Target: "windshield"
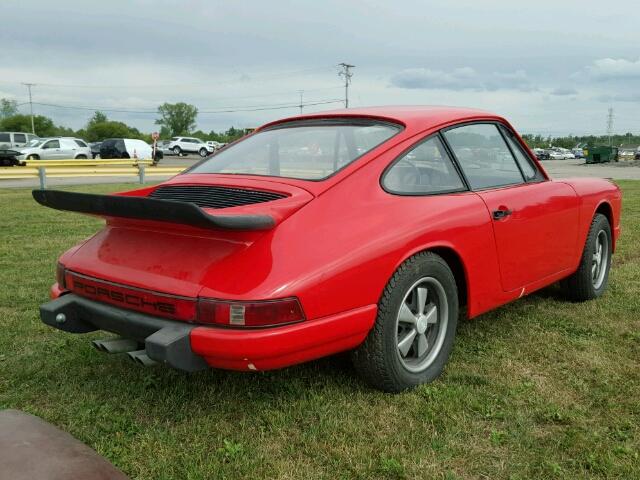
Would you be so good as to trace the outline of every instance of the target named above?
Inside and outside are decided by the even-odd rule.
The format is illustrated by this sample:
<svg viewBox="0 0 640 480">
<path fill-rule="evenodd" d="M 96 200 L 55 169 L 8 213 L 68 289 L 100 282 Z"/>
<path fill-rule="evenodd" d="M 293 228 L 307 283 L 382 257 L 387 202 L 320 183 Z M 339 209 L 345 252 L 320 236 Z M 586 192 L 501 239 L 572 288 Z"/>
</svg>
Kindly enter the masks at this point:
<svg viewBox="0 0 640 480">
<path fill-rule="evenodd" d="M 41 145 L 44 141 L 43 139 L 33 139 L 28 143 L 28 147 L 36 147 Z"/>
<path fill-rule="evenodd" d="M 400 130 L 400 126 L 375 121 L 351 119 L 347 121 L 330 120 L 293 122 L 276 126 L 257 133 L 223 150 L 193 168 L 189 173 L 220 173 L 262 175 L 313 180 L 320 180 L 328 177 L 355 160 L 362 155 L 388 139 Z"/>
</svg>

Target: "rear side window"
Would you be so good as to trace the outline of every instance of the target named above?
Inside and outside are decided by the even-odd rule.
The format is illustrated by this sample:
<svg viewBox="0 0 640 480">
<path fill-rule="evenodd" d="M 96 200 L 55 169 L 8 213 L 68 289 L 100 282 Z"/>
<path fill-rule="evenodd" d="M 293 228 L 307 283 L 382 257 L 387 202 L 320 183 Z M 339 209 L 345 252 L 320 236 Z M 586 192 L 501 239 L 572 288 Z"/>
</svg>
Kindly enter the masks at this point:
<svg viewBox="0 0 640 480">
<path fill-rule="evenodd" d="M 492 124 L 472 124 L 449 129 L 444 132 L 444 136 L 451 147 L 472 189 L 481 189 L 523 183 L 524 179 L 513 157 L 496 125 Z"/>
<path fill-rule="evenodd" d="M 433 136 L 415 147 L 395 161 L 386 172 L 382 181 L 383 187 L 391 193 L 414 195 L 425 195 L 446 192 L 460 191 L 466 189 L 447 152 L 438 136 Z"/>
<path fill-rule="evenodd" d="M 10 134 L 8 133 L 0 133 L 0 142 L 10 142 Z"/>
<path fill-rule="evenodd" d="M 24 134 L 14 134 L 14 142 L 19 143 L 26 143 L 26 135 Z"/>
<path fill-rule="evenodd" d="M 519 143 L 515 138 L 512 132 L 504 127 L 500 127 L 509 145 L 518 164 L 519 165 L 526 180 L 535 180 L 538 176 L 537 171 L 534 167 L 531 161 L 524 151 Z"/>
</svg>

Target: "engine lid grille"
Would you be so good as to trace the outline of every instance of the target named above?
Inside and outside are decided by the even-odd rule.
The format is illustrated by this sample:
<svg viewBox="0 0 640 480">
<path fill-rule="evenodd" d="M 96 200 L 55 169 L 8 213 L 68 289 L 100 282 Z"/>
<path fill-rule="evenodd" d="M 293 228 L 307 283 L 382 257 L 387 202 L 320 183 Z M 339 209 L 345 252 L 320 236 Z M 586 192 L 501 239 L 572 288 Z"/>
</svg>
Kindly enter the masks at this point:
<svg viewBox="0 0 640 480">
<path fill-rule="evenodd" d="M 167 185 L 159 187 L 150 193 L 149 197 L 158 199 L 169 200 L 193 203 L 202 208 L 225 208 L 267 202 L 287 197 L 287 195 L 273 192 L 219 186 L 185 185 Z"/>
</svg>

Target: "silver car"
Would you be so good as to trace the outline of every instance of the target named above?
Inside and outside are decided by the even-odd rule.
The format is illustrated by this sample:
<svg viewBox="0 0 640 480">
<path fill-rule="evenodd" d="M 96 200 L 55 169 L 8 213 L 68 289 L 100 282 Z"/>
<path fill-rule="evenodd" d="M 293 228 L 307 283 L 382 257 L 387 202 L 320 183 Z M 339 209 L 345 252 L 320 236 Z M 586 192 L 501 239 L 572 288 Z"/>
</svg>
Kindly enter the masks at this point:
<svg viewBox="0 0 640 480">
<path fill-rule="evenodd" d="M 27 146 L 29 143 L 35 139 L 39 139 L 38 136 L 30 133 L 16 132 L 0 132 L 0 148 L 5 149 L 15 149 Z"/>
<path fill-rule="evenodd" d="M 171 141 L 167 147 L 168 149 L 172 150 L 175 155 L 181 155 L 184 153 L 197 153 L 203 158 L 209 155 L 215 151 L 213 146 L 208 145 L 198 138 L 192 137 L 172 137 Z"/>
<path fill-rule="evenodd" d="M 16 158 L 23 163 L 26 160 L 52 160 L 75 159 L 88 159 L 92 158 L 91 148 L 85 141 L 77 138 L 67 137 L 61 137 L 59 138 L 46 138 L 33 141 L 27 147 L 19 149 L 20 155 Z"/>
</svg>

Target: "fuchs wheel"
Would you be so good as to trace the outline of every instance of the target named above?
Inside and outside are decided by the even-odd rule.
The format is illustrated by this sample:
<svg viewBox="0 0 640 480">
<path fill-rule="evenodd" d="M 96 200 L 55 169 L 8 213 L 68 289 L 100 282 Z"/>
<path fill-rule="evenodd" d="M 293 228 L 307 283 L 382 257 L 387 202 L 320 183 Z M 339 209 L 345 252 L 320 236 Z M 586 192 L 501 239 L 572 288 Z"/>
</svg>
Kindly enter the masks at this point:
<svg viewBox="0 0 640 480">
<path fill-rule="evenodd" d="M 592 221 L 579 266 L 576 272 L 561 282 L 564 291 L 567 298 L 573 301 L 584 301 L 596 298 L 602 295 L 606 289 L 608 282 L 608 277 L 611 265 L 612 245 L 611 227 L 606 216 L 601 214 L 596 214 Z"/>
<path fill-rule="evenodd" d="M 205 157 L 208 155 L 208 151 L 204 148 L 203 148 L 199 150 L 199 153 L 200 157 L 204 158 Z"/>
<path fill-rule="evenodd" d="M 439 256 L 431 252 L 423 252 L 412 257 L 401 265 L 388 283 L 379 302 L 378 315 L 374 326 L 364 343 L 353 352 L 352 357 L 356 369 L 365 380 L 373 386 L 386 392 L 398 392 L 435 379 L 441 374 L 452 349 L 458 317 L 458 294 L 454 276 L 446 262 Z"/>
<path fill-rule="evenodd" d="M 180 147 L 178 146 L 174 146 L 172 150 L 176 156 L 177 155 L 180 156 L 182 151 Z"/>
</svg>

